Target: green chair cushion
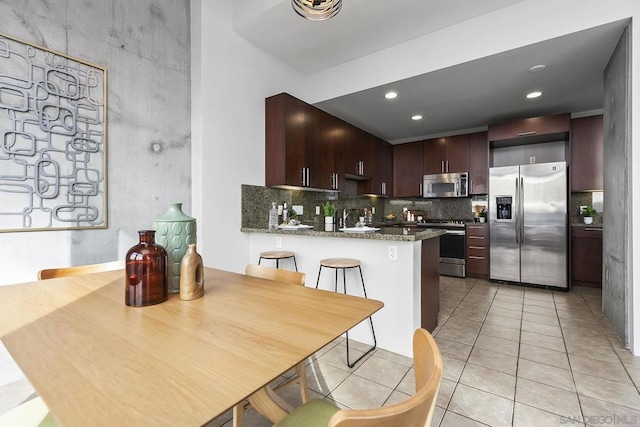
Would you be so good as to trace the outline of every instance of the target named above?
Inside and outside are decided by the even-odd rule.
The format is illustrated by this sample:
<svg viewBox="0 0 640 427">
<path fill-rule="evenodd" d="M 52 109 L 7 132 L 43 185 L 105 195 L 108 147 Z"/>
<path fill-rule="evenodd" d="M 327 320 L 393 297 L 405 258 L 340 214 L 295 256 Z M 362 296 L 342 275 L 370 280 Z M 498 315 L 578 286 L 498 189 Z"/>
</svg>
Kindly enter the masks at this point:
<svg viewBox="0 0 640 427">
<path fill-rule="evenodd" d="M 47 413 L 47 414 L 37 427 L 57 427 L 57 425 L 50 412 Z"/>
<path fill-rule="evenodd" d="M 340 408 L 324 400 L 318 399 L 313 399 L 295 409 L 283 419 L 281 421 L 274 425 L 274 427 L 327 427 L 330 419 Z"/>
</svg>

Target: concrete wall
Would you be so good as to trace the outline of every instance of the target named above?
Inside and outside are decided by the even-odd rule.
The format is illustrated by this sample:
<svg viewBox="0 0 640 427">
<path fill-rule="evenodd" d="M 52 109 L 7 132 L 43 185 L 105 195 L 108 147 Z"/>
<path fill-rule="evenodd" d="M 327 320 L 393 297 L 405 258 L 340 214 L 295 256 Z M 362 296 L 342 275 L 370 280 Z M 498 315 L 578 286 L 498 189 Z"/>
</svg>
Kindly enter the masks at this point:
<svg viewBox="0 0 640 427">
<path fill-rule="evenodd" d="M 602 293 L 603 311 L 624 343 L 628 343 L 629 302 L 632 301 L 631 272 L 631 251 L 629 233 L 631 215 L 629 199 L 631 160 L 630 156 L 631 146 L 630 124 L 631 120 L 630 89 L 631 84 L 630 55 L 630 29 L 626 28 L 607 66 L 604 76 L 604 139 L 606 143 L 604 149 L 604 209 L 606 213 L 604 217 L 603 252 L 603 260 L 604 264 Z"/>
<path fill-rule="evenodd" d="M 42 268 L 123 259 L 129 247 L 137 241 L 137 230 L 152 227 L 154 218 L 164 213 L 169 202 L 185 202 L 185 212 L 191 212 L 190 129 L 190 19 L 188 0 L 108 0 L 94 1 L 72 0 L 0 0 L 0 32 L 108 68 L 108 229 L 101 230 L 0 233 L 0 285 L 35 280 L 37 271 Z M 155 142 L 161 147 L 156 153 L 151 147 Z"/>
</svg>

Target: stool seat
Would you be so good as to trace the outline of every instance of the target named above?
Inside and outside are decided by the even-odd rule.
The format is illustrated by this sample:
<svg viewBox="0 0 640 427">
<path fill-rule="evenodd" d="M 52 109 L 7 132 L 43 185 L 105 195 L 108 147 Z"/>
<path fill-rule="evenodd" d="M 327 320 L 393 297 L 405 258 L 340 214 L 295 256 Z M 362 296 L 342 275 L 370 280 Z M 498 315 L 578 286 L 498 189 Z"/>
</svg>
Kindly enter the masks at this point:
<svg viewBox="0 0 640 427">
<path fill-rule="evenodd" d="M 268 259 L 276 261 L 276 268 L 279 268 L 280 260 L 285 259 L 292 259 L 294 263 L 295 271 L 297 271 L 297 264 L 296 260 L 295 255 L 292 251 L 287 251 L 281 250 L 279 251 L 267 251 L 259 253 L 259 258 L 258 265 L 262 264 L 261 263 L 262 259 Z"/>
<path fill-rule="evenodd" d="M 320 261 L 321 266 L 332 268 L 353 268 L 361 266 L 360 260 L 356 259 L 348 258 L 327 258 Z"/>
<path fill-rule="evenodd" d="M 268 251 L 260 253 L 260 258 L 269 259 L 281 259 L 294 257 L 294 253 L 290 251 Z"/>
</svg>

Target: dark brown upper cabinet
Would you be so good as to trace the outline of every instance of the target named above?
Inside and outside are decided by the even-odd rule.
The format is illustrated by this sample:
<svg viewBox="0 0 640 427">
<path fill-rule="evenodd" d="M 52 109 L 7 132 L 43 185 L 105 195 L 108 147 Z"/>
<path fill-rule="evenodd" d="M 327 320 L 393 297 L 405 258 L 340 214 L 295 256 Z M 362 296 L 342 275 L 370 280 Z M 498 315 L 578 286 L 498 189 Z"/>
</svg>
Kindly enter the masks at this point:
<svg viewBox="0 0 640 427">
<path fill-rule="evenodd" d="M 423 173 L 424 144 L 422 140 L 417 142 L 400 144 L 393 146 L 393 197 L 422 197 Z"/>
<path fill-rule="evenodd" d="M 470 182 L 469 186 L 471 195 L 484 194 L 488 194 L 488 182 L 489 160 L 489 145 L 487 136 L 487 132 L 477 132 L 469 135 L 469 176 Z"/>
<path fill-rule="evenodd" d="M 295 186 L 307 186 L 307 170 L 309 166 L 306 156 L 306 132 L 305 127 L 307 112 L 307 104 L 287 94 L 280 94 L 265 99 L 266 112 L 265 129 L 266 142 L 265 147 L 265 185 L 270 186 L 290 185 Z"/>
<path fill-rule="evenodd" d="M 424 140 L 424 156 L 423 173 L 428 174 L 469 172 L 469 134 Z"/>
<path fill-rule="evenodd" d="M 570 166 L 571 174 L 571 191 L 603 191 L 603 115 L 584 117 L 571 120 L 571 162 Z"/>
<path fill-rule="evenodd" d="M 391 187 L 391 146 L 386 142 L 288 94 L 284 93 L 266 98 L 265 185 L 270 186 L 292 186 L 323 190 L 343 190 L 347 179 L 358 180 L 358 194 L 389 195 Z"/>
<path fill-rule="evenodd" d="M 490 125 L 488 127 L 488 137 L 489 141 L 505 141 L 517 139 L 522 142 L 521 138 L 525 138 L 528 143 L 544 142 L 554 138 L 558 134 L 563 137 L 570 131 L 570 113 L 529 118 L 520 120 Z"/>
</svg>

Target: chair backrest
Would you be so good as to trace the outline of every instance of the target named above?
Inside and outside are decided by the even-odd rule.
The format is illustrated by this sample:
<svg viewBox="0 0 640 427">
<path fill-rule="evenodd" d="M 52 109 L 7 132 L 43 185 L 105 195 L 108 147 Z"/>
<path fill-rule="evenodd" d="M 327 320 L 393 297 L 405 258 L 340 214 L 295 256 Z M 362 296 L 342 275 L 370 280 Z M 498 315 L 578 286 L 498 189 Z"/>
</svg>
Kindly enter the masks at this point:
<svg viewBox="0 0 640 427">
<path fill-rule="evenodd" d="M 397 404 L 380 408 L 365 410 L 341 410 L 334 414 L 330 420 L 329 427 L 378 427 L 387 426 L 420 427 L 430 426 L 431 420 L 442 375 L 442 359 L 437 344 L 427 330 L 421 328 L 415 331 L 413 339 L 413 348 L 416 389 L 416 394 L 410 398 Z"/>
<path fill-rule="evenodd" d="M 293 284 L 304 285 L 306 275 L 303 273 L 290 270 L 281 269 L 258 265 L 250 264 L 245 267 L 245 274 L 251 276 L 284 282 Z"/>
<path fill-rule="evenodd" d="M 50 279 L 60 277 L 77 275 L 116 270 L 124 268 L 124 261 L 120 260 L 121 261 L 115 261 L 103 263 L 70 267 L 47 269 L 40 270 L 38 273 L 38 280 Z"/>
</svg>

